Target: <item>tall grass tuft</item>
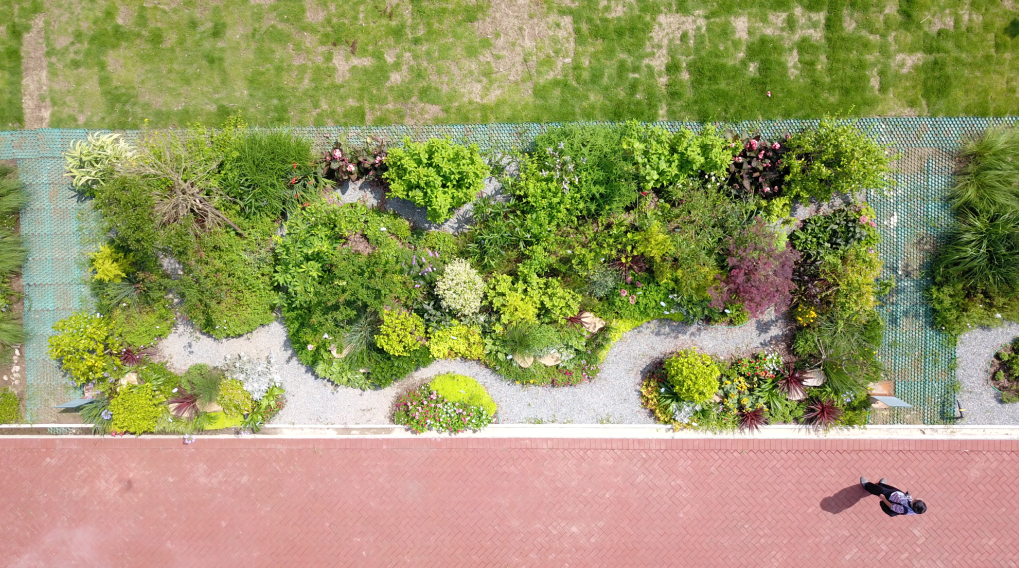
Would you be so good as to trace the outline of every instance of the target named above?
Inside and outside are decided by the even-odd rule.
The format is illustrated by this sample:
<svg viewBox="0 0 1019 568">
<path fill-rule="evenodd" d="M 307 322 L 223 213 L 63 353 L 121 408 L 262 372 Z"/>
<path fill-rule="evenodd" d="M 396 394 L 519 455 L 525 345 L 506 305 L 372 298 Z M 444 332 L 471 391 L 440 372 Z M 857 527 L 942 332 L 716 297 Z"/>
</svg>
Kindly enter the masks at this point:
<svg viewBox="0 0 1019 568">
<path fill-rule="evenodd" d="M 970 141 L 964 146 L 961 156 L 964 162 L 957 184 L 952 190 L 950 198 L 954 208 L 958 211 L 971 211 L 986 215 L 1019 212 L 1019 128 L 1012 126 L 1000 126 L 989 128 L 980 138 Z"/>
<path fill-rule="evenodd" d="M 934 265 L 935 281 L 942 283 L 960 283 L 971 293 L 981 292 L 994 296 L 1011 295 L 1019 292 L 1019 210 L 1006 215 L 995 215 L 989 218 L 975 213 L 963 213 L 937 258 Z"/>
<path fill-rule="evenodd" d="M 251 218 L 263 217 L 274 218 L 295 208 L 299 202 L 291 183 L 295 176 L 308 174 L 314 159 L 310 140 L 283 130 L 260 131 L 252 130 L 244 133 L 235 144 L 233 154 L 224 162 L 222 182 L 224 192 L 239 202 L 245 215 Z"/>
</svg>

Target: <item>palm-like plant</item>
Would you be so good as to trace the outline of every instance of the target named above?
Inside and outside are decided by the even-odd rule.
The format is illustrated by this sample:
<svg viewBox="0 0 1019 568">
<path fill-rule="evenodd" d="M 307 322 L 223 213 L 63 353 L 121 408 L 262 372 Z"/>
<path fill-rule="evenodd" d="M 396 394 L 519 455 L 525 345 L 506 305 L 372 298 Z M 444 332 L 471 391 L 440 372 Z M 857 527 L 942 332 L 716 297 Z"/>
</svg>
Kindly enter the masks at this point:
<svg viewBox="0 0 1019 568">
<path fill-rule="evenodd" d="M 756 409 L 741 411 L 739 414 L 739 426 L 741 430 L 749 432 L 755 432 L 759 430 L 761 426 L 766 425 L 768 421 L 766 412 L 764 408 L 754 408 Z"/>
<path fill-rule="evenodd" d="M 805 393 L 804 388 L 805 371 L 800 369 L 796 369 L 794 363 L 791 362 L 786 364 L 785 373 L 779 377 L 776 385 L 778 390 L 786 395 L 787 398 L 797 400 L 802 399 Z"/>
<path fill-rule="evenodd" d="M 842 414 L 842 409 L 838 407 L 834 400 L 827 398 L 820 398 L 810 402 L 804 415 L 804 419 L 806 423 L 818 428 L 826 429 L 836 425 Z"/>
</svg>

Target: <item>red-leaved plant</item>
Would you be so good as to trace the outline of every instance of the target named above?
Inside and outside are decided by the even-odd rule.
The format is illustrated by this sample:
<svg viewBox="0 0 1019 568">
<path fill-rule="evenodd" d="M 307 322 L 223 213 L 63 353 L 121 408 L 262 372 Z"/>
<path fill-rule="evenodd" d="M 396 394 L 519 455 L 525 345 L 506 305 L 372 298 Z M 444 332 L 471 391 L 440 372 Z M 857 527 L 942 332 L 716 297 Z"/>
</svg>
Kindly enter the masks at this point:
<svg viewBox="0 0 1019 568">
<path fill-rule="evenodd" d="M 199 410 L 198 406 L 199 398 L 197 394 L 192 394 L 180 388 L 180 393 L 167 401 L 172 413 L 177 417 L 190 420 L 194 418 L 199 414 Z"/>
<path fill-rule="evenodd" d="M 801 254 L 786 243 L 780 249 L 777 245 L 778 235 L 762 218 L 757 217 L 754 222 L 743 229 L 740 234 L 729 239 L 729 255 L 727 261 L 731 271 L 708 291 L 712 297 L 711 307 L 720 310 L 729 302 L 741 302 L 751 318 L 758 318 L 771 306 L 780 311 L 786 309 L 791 301 L 791 293 L 796 288 L 792 280 L 793 269 Z"/>
<path fill-rule="evenodd" d="M 140 364 L 142 361 L 142 354 L 130 348 L 127 348 L 123 350 L 119 356 L 121 362 L 125 365 L 131 366 Z"/>
<path fill-rule="evenodd" d="M 787 363 L 784 375 L 781 376 L 778 381 L 778 389 L 788 397 L 793 400 L 798 400 L 803 398 L 804 392 L 804 387 L 805 371 L 796 369 L 793 363 Z"/>
<path fill-rule="evenodd" d="M 804 419 L 806 423 L 819 428 L 829 428 L 835 425 L 838 421 L 842 414 L 842 409 L 837 406 L 834 400 L 827 398 L 820 398 L 811 402 L 804 414 Z"/>
<path fill-rule="evenodd" d="M 755 432 L 762 426 L 768 423 L 767 417 L 764 408 L 757 408 L 752 410 L 742 411 L 739 414 L 739 426 L 742 431 Z"/>
</svg>

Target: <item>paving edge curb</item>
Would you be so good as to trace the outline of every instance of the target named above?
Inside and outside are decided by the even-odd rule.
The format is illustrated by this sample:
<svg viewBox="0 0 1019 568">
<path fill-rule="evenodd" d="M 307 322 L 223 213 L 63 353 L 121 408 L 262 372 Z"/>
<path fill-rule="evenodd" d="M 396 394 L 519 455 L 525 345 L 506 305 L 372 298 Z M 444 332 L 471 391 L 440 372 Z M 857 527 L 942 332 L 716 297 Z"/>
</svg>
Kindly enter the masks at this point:
<svg viewBox="0 0 1019 568">
<path fill-rule="evenodd" d="M 524 424 L 502 425 L 496 424 L 475 433 L 469 432 L 453 436 L 435 433 L 416 435 L 399 426 L 389 425 L 324 426 L 316 425 L 269 425 L 256 435 L 240 435 L 236 433 L 215 433 L 198 435 L 203 438 L 236 439 L 271 438 L 315 439 L 356 438 L 515 438 L 556 439 L 741 439 L 745 440 L 778 439 L 843 439 L 874 440 L 886 439 L 967 440 L 1019 440 L 1019 426 L 933 426 L 891 425 L 832 429 L 828 431 L 819 431 L 799 426 L 784 425 L 766 426 L 754 434 L 732 433 L 715 434 L 690 430 L 673 431 L 672 427 L 657 425 L 614 425 Z M 92 437 L 89 425 L 57 424 L 20 424 L 0 426 L 0 437 L 66 438 L 71 437 Z M 146 435 L 139 438 L 178 438 L 181 436 Z"/>
</svg>

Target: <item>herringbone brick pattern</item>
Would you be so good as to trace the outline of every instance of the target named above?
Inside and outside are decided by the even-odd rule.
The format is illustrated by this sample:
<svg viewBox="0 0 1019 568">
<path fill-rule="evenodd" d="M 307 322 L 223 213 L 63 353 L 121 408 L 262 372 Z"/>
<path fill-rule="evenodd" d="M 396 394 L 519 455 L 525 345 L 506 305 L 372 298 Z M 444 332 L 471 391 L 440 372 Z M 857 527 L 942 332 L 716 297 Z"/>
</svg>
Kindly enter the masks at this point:
<svg viewBox="0 0 1019 568">
<path fill-rule="evenodd" d="M 640 440 L 356 439 L 331 440 L 205 439 L 184 447 L 178 439 L 0 439 L 0 565 L 19 567 L 99 567 L 524 566 L 776 566 L 780 567 L 875 566 L 1015 566 L 1019 540 L 1019 442 L 788 440 Z M 857 484 L 858 476 L 883 477 L 927 501 L 930 510 L 924 516 L 887 518 Z"/>
</svg>

